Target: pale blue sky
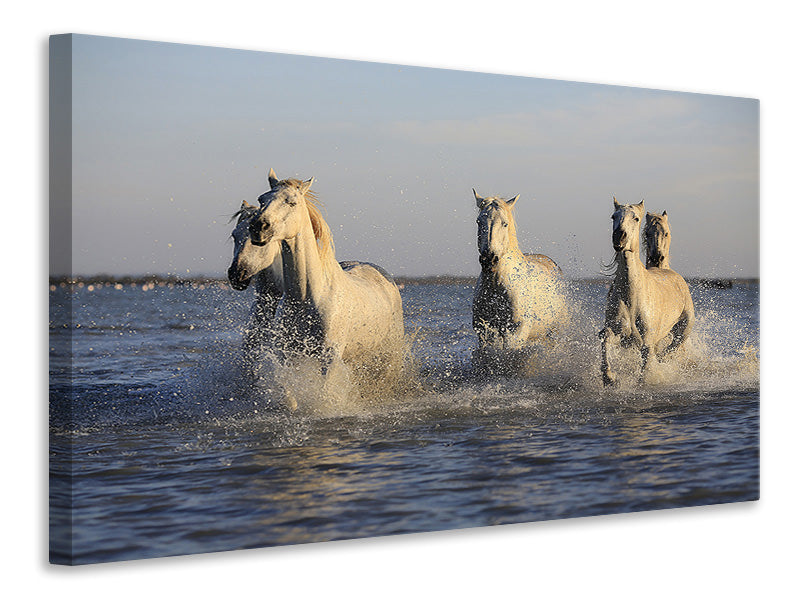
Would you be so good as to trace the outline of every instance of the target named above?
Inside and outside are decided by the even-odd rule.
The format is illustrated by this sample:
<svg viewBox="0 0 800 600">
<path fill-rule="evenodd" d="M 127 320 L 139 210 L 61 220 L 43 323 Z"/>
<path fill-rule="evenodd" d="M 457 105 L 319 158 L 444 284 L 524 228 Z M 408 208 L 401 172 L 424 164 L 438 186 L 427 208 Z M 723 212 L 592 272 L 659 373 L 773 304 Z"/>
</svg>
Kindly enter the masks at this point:
<svg viewBox="0 0 800 600">
<path fill-rule="evenodd" d="M 644 201 L 648 211 L 668 210 L 673 232 L 672 265 L 689 276 L 754 276 L 758 274 L 758 103 L 754 100 L 223 49 L 86 36 L 73 36 L 73 261 L 76 274 L 223 274 L 232 256 L 227 218 L 245 198 L 252 203 L 266 187 L 266 173 L 272 166 L 280 177 L 316 177 L 315 190 L 325 205 L 339 260 L 359 259 L 380 264 L 396 275 L 474 274 L 478 271 L 473 187 L 483 195 L 521 195 L 516 211 L 522 249 L 550 254 L 570 276 L 594 276 L 611 260 L 610 219 L 612 193 L 622 202 Z"/>
</svg>

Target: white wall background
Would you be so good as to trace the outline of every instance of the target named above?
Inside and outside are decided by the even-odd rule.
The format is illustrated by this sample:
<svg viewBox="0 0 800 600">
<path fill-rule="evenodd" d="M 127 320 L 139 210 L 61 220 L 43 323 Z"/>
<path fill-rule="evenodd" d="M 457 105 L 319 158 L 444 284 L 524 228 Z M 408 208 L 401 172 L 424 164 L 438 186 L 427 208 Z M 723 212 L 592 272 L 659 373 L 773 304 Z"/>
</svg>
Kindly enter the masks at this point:
<svg viewBox="0 0 800 600">
<path fill-rule="evenodd" d="M 69 2 L 12 3 L 5 7 L 2 61 L 4 142 L 0 147 L 6 188 L 3 236 L 4 308 L 3 357 L 4 390 L 2 552 L 3 587 L 7 597 L 114 598 L 368 597 L 373 598 L 439 597 L 498 598 L 509 596 L 631 598 L 716 597 L 779 597 L 796 590 L 797 482 L 796 450 L 797 394 L 789 379 L 798 323 L 782 315 L 794 302 L 789 261 L 796 254 L 790 229 L 797 196 L 797 35 L 790 5 L 769 1 L 753 4 L 678 0 L 653 4 L 629 1 L 521 3 L 504 0 L 482 4 L 412 0 L 389 4 L 353 0 L 244 3 L 155 2 L 115 3 L 73 0 Z M 754 97 L 762 100 L 762 469 L 762 501 L 754 503 L 648 513 L 84 567 L 70 569 L 47 566 L 47 361 L 46 357 L 47 35 L 75 32 L 628 85 Z"/>
</svg>

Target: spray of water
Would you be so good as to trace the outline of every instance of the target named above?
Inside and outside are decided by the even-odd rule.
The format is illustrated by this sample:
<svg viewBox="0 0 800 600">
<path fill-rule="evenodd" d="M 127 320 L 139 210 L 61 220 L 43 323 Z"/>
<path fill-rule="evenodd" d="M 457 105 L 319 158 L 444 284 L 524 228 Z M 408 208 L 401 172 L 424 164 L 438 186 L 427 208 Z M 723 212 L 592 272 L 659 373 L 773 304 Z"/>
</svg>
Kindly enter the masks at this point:
<svg viewBox="0 0 800 600">
<path fill-rule="evenodd" d="M 649 403 L 653 398 L 706 393 L 721 389 L 753 389 L 758 387 L 759 359 L 756 345 L 740 338 L 737 317 L 706 307 L 699 312 L 696 327 L 686 344 L 671 356 L 652 361 L 643 382 L 639 378 L 640 355 L 637 348 L 613 348 L 610 358 L 619 374 L 619 383 L 612 388 L 603 388 L 599 374 L 600 345 L 597 334 L 602 325 L 602 310 L 598 310 L 597 301 L 575 293 L 573 317 L 553 336 L 520 351 L 498 352 L 490 359 L 502 369 L 485 369 L 485 357 L 476 362 L 473 349 L 462 344 L 451 347 L 442 342 L 443 332 L 408 331 L 404 344 L 402 365 L 388 377 L 382 364 L 338 365 L 324 376 L 318 359 L 300 355 L 284 360 L 268 349 L 260 356 L 256 374 L 249 373 L 237 340 L 227 341 L 205 355 L 209 358 L 181 383 L 182 397 L 216 418 L 277 419 L 302 420 L 433 411 L 515 409 L 532 411 L 605 402 L 625 404 L 636 398 Z M 714 299 L 699 298 L 712 307 Z"/>
</svg>

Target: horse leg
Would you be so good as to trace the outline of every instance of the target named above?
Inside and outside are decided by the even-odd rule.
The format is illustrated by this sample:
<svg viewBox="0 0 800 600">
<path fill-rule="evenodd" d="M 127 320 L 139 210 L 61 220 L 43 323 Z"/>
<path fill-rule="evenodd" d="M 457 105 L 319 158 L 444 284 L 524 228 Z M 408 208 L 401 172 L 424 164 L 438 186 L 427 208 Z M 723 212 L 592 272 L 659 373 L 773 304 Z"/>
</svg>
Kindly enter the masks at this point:
<svg viewBox="0 0 800 600">
<path fill-rule="evenodd" d="M 296 411 L 298 407 L 297 401 L 293 393 L 289 390 L 284 390 L 284 399 L 286 406 L 290 412 Z"/>
<path fill-rule="evenodd" d="M 323 398 L 330 402 L 335 397 L 335 393 L 344 381 L 348 385 L 353 382 L 350 369 L 344 362 L 342 358 L 342 354 L 339 349 L 331 347 L 324 350 L 321 356 L 321 374 L 323 378 L 322 391 Z"/>
<path fill-rule="evenodd" d="M 673 327 L 671 331 L 672 340 L 664 350 L 663 354 L 667 355 L 677 350 L 687 339 L 693 328 L 695 319 L 693 310 L 688 310 L 683 313 L 678 321 Z"/>
<path fill-rule="evenodd" d="M 641 348 L 641 359 L 642 359 L 640 375 L 640 383 L 644 381 L 645 375 L 647 368 L 651 351 L 651 345 L 647 342 L 643 341 Z"/>
<path fill-rule="evenodd" d="M 610 342 L 619 343 L 619 336 L 614 332 L 610 326 L 606 326 L 598 335 L 601 341 L 601 367 L 600 367 L 603 384 L 605 386 L 616 384 L 616 376 L 610 369 L 608 361 L 608 343 Z"/>
<path fill-rule="evenodd" d="M 657 360 L 662 360 L 667 353 L 667 350 L 670 346 L 675 338 L 674 334 L 670 332 L 663 338 L 656 343 L 653 349 Z"/>
<path fill-rule="evenodd" d="M 523 322 L 515 324 L 507 330 L 505 341 L 506 348 L 511 349 L 518 349 L 525 346 L 531 333 L 531 328 L 529 324 Z"/>
</svg>

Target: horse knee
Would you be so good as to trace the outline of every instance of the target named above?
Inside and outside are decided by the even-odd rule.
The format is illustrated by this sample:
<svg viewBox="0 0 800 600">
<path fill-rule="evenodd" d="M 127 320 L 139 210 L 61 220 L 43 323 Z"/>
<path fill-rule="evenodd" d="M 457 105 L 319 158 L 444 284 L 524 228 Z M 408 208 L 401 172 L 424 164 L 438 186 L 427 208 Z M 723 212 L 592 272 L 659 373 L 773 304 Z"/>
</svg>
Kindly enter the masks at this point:
<svg viewBox="0 0 800 600">
<path fill-rule="evenodd" d="M 619 337 L 619 333 L 615 331 L 612 327 L 609 326 L 604 328 L 598 333 L 598 337 L 605 342 L 613 342 L 617 341 Z"/>
<path fill-rule="evenodd" d="M 606 368 L 601 373 L 603 385 L 605 387 L 611 386 L 617 384 L 617 378 L 615 374 L 611 370 Z"/>
</svg>

